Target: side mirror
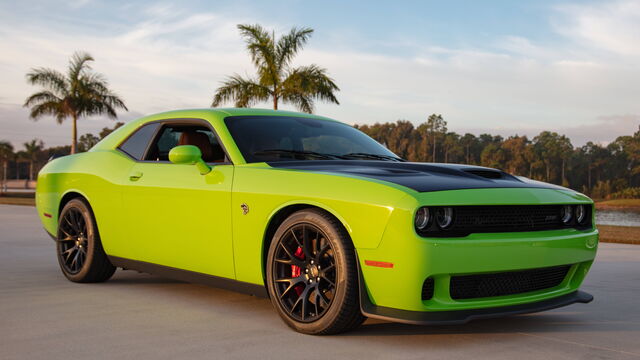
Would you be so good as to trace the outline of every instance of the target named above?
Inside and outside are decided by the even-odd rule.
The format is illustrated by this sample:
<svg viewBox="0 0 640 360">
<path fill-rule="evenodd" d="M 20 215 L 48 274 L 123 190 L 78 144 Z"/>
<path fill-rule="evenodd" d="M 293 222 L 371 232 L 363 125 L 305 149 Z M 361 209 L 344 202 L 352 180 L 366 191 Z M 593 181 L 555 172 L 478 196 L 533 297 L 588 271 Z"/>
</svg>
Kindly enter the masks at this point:
<svg viewBox="0 0 640 360">
<path fill-rule="evenodd" d="M 191 145 L 182 145 L 174 147 L 170 150 L 169 155 L 169 159 L 172 163 L 177 164 L 182 164 L 195 165 L 200 173 L 200 174 L 204 175 L 210 172 L 211 168 L 202 160 L 202 155 L 200 150 L 198 147 Z"/>
</svg>

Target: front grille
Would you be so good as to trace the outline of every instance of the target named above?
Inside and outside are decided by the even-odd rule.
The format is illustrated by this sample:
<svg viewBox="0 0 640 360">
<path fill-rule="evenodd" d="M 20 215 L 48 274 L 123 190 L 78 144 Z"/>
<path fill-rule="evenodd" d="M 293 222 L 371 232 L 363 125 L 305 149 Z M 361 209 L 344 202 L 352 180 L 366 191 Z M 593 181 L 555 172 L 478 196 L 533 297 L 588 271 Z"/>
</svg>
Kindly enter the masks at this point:
<svg viewBox="0 0 640 360">
<path fill-rule="evenodd" d="M 450 295 L 452 299 L 458 300 L 510 295 L 523 293 L 552 288 L 560 285 L 565 278 L 570 268 L 570 265 L 564 265 L 553 267 L 507 272 L 458 276 L 452 276 L 450 283 Z"/>
<path fill-rule="evenodd" d="M 453 218 L 451 226 L 445 229 L 441 229 L 437 226 L 436 221 L 432 221 L 431 226 L 427 229 L 418 232 L 423 236 L 447 237 L 464 236 L 473 233 L 518 232 L 564 229 L 568 228 L 587 229 L 591 227 L 591 206 L 586 207 L 588 221 L 584 224 L 578 224 L 572 219 L 570 223 L 564 224 L 561 219 L 563 205 L 499 205 L 495 206 L 453 206 Z M 439 207 L 431 207 L 434 214 Z"/>
</svg>

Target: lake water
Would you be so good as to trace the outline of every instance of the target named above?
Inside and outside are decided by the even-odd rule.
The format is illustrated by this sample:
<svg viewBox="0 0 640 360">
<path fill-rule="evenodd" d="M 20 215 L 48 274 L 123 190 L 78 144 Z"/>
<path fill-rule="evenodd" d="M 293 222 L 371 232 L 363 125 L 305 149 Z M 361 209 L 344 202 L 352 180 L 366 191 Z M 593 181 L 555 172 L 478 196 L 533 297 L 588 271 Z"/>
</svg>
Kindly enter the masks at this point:
<svg viewBox="0 0 640 360">
<path fill-rule="evenodd" d="M 640 212 L 615 210 L 596 210 L 596 224 L 601 225 L 607 225 L 630 226 L 636 226 L 640 227 Z"/>
</svg>

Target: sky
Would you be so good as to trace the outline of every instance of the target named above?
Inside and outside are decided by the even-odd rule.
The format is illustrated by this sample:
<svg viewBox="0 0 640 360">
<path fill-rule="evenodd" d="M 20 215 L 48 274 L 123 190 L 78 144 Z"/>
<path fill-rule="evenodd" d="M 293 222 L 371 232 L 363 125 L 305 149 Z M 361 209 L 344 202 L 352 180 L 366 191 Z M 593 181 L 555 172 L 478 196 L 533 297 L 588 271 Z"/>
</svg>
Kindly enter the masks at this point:
<svg viewBox="0 0 640 360">
<path fill-rule="evenodd" d="M 96 60 L 91 67 L 106 76 L 112 89 L 125 100 L 129 111 L 119 113 L 119 121 L 128 121 L 144 115 L 181 108 L 209 107 L 214 91 L 227 76 L 235 73 L 251 76 L 254 72 L 236 25 L 258 23 L 281 34 L 298 25 L 315 29 L 312 39 L 295 61 L 296 66 L 314 63 L 324 67 L 339 86 L 339 105 L 317 103 L 316 113 L 351 124 L 368 124 L 404 119 L 418 125 L 433 113 L 442 114 L 450 131 L 532 136 L 545 129 L 568 135 L 576 147 L 590 141 L 606 144 L 620 135 L 630 135 L 640 127 L 640 1 L 382 1 L 176 1 L 115 1 L 76 0 L 63 2 L 0 0 L 0 140 L 9 140 L 18 148 L 35 137 L 52 146 L 70 144 L 70 121 L 60 125 L 50 118 L 30 120 L 23 100 L 39 88 L 26 84 L 25 75 L 33 67 L 47 67 L 64 70 L 73 51 L 88 51 Z M 100 116 L 79 120 L 79 134 L 94 133 L 115 122 Z"/>
</svg>

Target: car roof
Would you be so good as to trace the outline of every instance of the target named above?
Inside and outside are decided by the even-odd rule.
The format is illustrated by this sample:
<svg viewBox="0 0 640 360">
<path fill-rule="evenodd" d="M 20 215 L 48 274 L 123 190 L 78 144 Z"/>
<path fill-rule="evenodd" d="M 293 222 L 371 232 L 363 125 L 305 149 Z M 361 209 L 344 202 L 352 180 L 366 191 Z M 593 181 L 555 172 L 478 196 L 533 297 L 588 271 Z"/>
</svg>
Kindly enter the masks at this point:
<svg viewBox="0 0 640 360">
<path fill-rule="evenodd" d="M 153 114 L 130 121 L 94 146 L 91 150 L 98 150 L 114 148 L 124 137 L 135 129 L 148 122 L 166 119 L 176 119 L 174 120 L 199 118 L 208 119 L 216 118 L 220 119 L 236 116 L 274 116 L 297 117 L 313 118 L 313 119 L 337 122 L 336 120 L 325 117 L 312 114 L 291 111 L 253 108 L 198 108 L 194 109 L 185 109 L 175 110 Z"/>
</svg>

